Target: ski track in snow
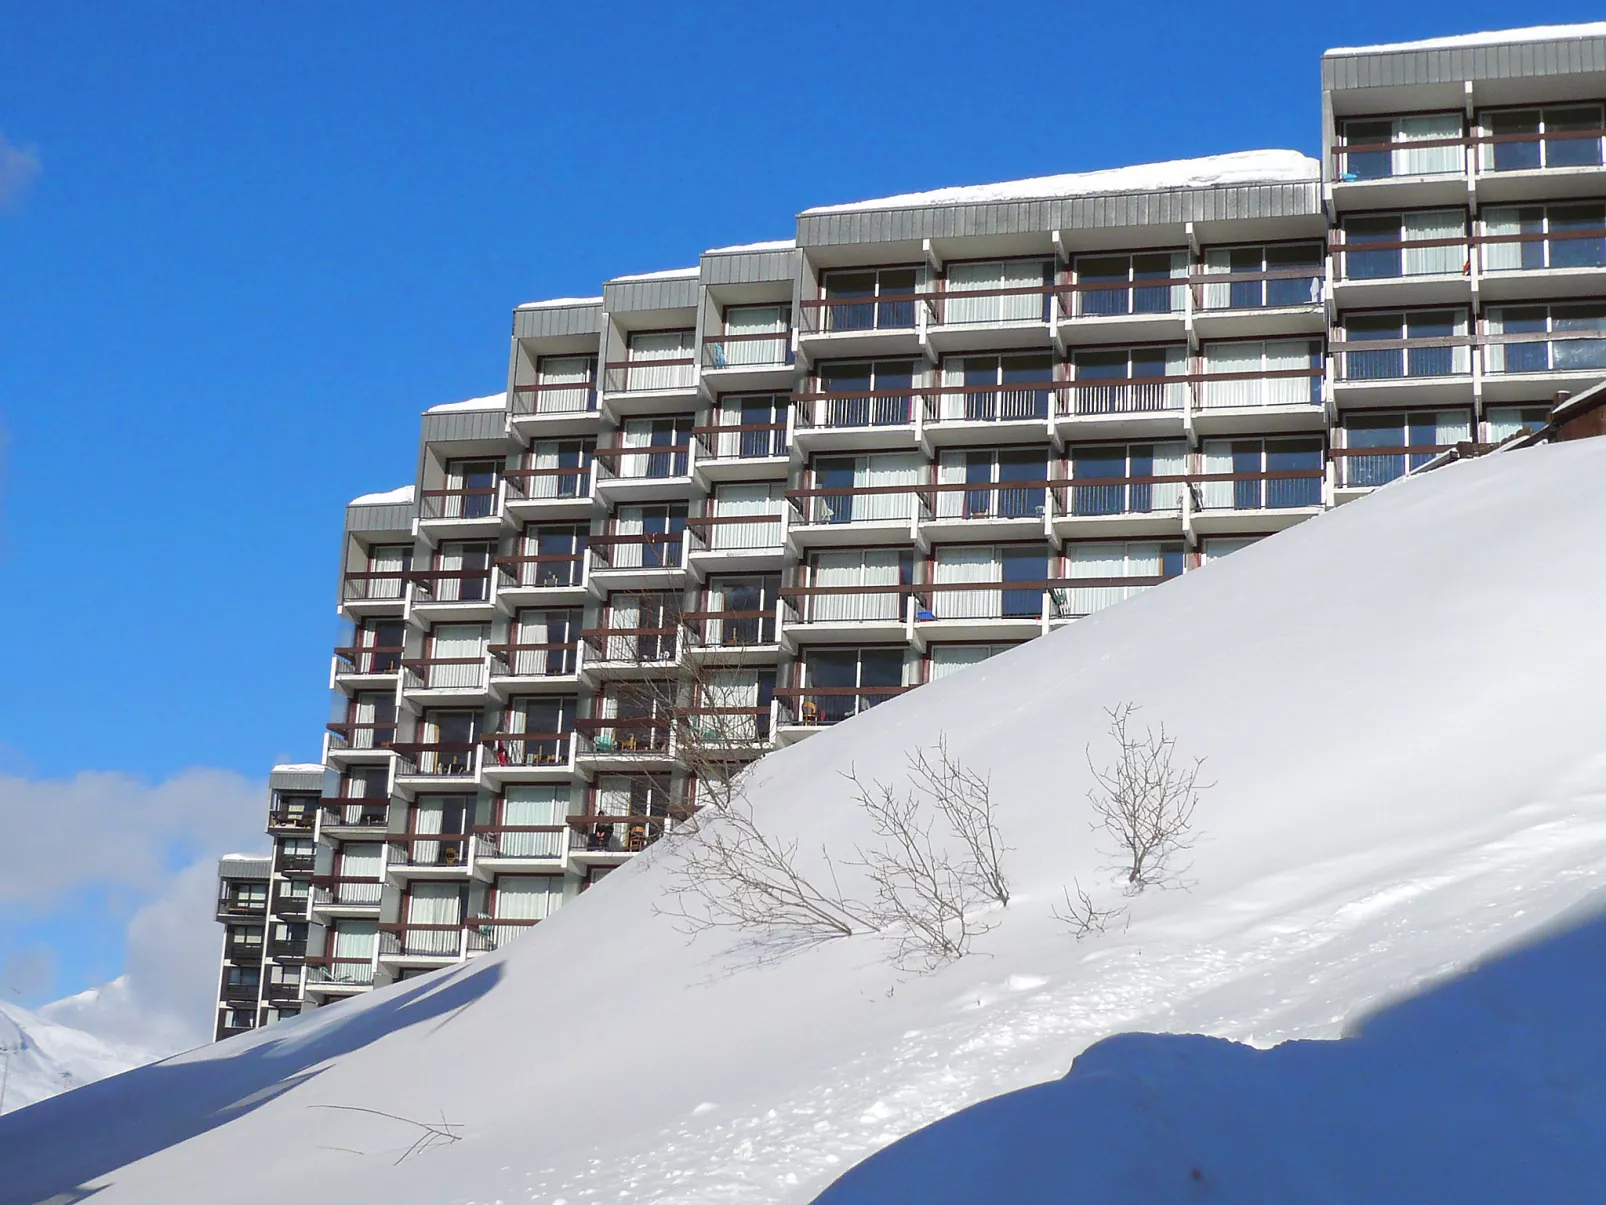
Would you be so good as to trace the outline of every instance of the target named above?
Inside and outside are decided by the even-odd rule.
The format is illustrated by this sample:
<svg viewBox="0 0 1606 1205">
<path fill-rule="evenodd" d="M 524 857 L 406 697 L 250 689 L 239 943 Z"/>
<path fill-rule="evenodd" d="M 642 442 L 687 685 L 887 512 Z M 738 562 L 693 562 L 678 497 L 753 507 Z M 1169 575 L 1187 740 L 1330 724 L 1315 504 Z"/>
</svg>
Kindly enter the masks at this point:
<svg viewBox="0 0 1606 1205">
<path fill-rule="evenodd" d="M 1343 866 L 1313 894 L 1324 867 L 1306 868 L 1284 883 L 1264 883 L 1255 918 L 1233 924 L 1231 901 L 1209 901 L 1224 917 L 1215 941 L 1182 946 L 1124 944 L 1118 932 L 1090 941 L 1083 965 L 1098 967 L 1090 983 L 1051 984 L 1043 977 L 1019 974 L 953 1002 L 953 1018 L 943 1025 L 907 1033 L 891 1052 L 867 1053 L 826 1078 L 826 1085 L 723 1122 L 698 1123 L 719 1108 L 699 1106 L 680 1128 L 661 1132 L 657 1143 L 624 1160 L 593 1158 L 578 1176 L 506 1185 L 506 1191 L 553 1204 L 637 1199 L 675 1205 L 763 1202 L 783 1205 L 810 1200 L 836 1175 L 895 1140 L 979 1100 L 1063 1074 L 1076 1054 L 1103 1036 L 1130 1030 L 1199 1032 L 1265 1046 L 1292 1039 L 1337 1038 L 1354 1015 L 1323 1015 L 1323 1002 L 1346 997 L 1341 985 L 1410 941 L 1426 895 L 1442 897 L 1436 914 L 1461 918 L 1434 931 L 1434 941 L 1448 951 L 1480 951 L 1499 944 L 1505 931 L 1529 916 L 1528 895 L 1540 894 L 1575 899 L 1589 890 L 1581 881 L 1606 881 L 1606 794 L 1590 792 L 1557 804 L 1533 804 L 1510 813 L 1511 826 L 1461 846 L 1433 845 L 1414 852 L 1396 884 L 1377 888 L 1375 866 Z M 1239 993 L 1218 1007 L 1211 997 L 1276 966 L 1283 986 L 1303 982 L 1301 998 L 1283 995 L 1247 1013 Z M 1470 958 L 1460 952 L 1419 983 L 1464 967 Z M 883 1092 L 889 1062 L 904 1080 L 896 1092 Z"/>
</svg>

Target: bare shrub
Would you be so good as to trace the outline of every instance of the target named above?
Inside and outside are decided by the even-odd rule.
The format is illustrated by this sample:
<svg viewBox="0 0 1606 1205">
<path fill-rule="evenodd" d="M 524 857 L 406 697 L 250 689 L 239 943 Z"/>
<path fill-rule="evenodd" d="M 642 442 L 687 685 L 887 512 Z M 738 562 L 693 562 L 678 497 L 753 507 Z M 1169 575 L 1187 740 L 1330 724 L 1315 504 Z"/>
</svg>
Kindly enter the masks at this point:
<svg viewBox="0 0 1606 1205">
<path fill-rule="evenodd" d="M 1106 710 L 1110 720 L 1108 733 L 1118 747 L 1115 761 L 1102 769 L 1094 763 L 1090 745 L 1086 753 L 1096 784 L 1087 792 L 1097 818 L 1092 827 L 1114 841 L 1121 874 L 1125 875 L 1128 894 L 1137 894 L 1149 886 L 1181 886 L 1179 877 L 1187 868 L 1175 866 L 1176 856 L 1191 848 L 1194 842 L 1193 819 L 1201 790 L 1209 789 L 1198 782 L 1204 759 L 1200 757 L 1185 765 L 1176 762 L 1176 738 L 1168 734 L 1163 723 L 1158 730 L 1146 727 L 1140 735 L 1130 723 L 1137 706 L 1127 703 Z"/>
<path fill-rule="evenodd" d="M 1074 899 L 1070 888 L 1064 888 L 1064 908 L 1054 905 L 1052 915 L 1070 928 L 1077 941 L 1105 932 L 1110 922 L 1126 912 L 1124 907 L 1101 909 L 1097 907 L 1089 894 L 1083 889 L 1078 881 L 1073 880 L 1075 891 Z"/>
</svg>

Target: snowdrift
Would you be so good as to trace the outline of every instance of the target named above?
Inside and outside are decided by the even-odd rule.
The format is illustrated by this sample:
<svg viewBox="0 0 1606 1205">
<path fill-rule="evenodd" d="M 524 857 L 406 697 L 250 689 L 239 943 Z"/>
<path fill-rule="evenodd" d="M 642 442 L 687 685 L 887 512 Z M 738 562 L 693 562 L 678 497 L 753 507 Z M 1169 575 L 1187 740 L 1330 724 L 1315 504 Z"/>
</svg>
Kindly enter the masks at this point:
<svg viewBox="0 0 1606 1205">
<path fill-rule="evenodd" d="M 290 1181 L 307 1201 L 809 1202 L 865 1157 L 961 1108 L 1033 1085 L 1050 1102 L 1026 1128 L 1050 1136 L 1054 1119 L 1112 1106 L 1147 1117 L 1120 1143 L 1087 1140 L 1082 1200 L 1199 1200 L 1199 1180 L 1247 1163 L 1255 1148 L 1211 1110 L 1241 1107 L 1292 1136 L 1295 1102 L 1326 1118 L 1369 1096 L 1359 1067 L 1379 1067 L 1440 1023 L 1431 995 L 1391 1012 L 1390 1003 L 1538 932 L 1606 882 L 1606 559 L 1599 555 L 1606 440 L 1487 457 L 1400 483 L 1031 645 L 890 703 L 762 762 L 752 799 L 774 831 L 846 854 L 867 837 L 839 771 L 901 781 L 906 750 L 945 734 L 958 757 L 991 773 L 1016 896 L 972 956 L 926 979 L 898 975 L 870 937 L 837 942 L 770 966 L 752 966 L 707 937 L 692 945 L 652 908 L 667 880 L 662 850 L 631 866 L 506 950 L 472 964 L 80 1089 L 0 1119 L 0 1203 L 93 1189 L 104 1203 L 187 1199 L 199 1184 L 231 1202 L 277 1202 Z M 1215 786 L 1202 803 L 1188 891 L 1147 891 L 1122 926 L 1078 944 L 1050 914 L 1073 878 L 1110 904 L 1120 897 L 1089 826 L 1087 744 L 1099 754 L 1105 707 L 1126 699 L 1180 736 L 1183 752 L 1206 755 Z M 1551 1101 L 1555 1157 L 1599 1179 L 1597 1078 L 1586 1051 L 1568 1088 L 1493 1101 L 1504 1080 L 1465 1071 L 1442 1087 L 1463 1097 L 1472 1139 L 1530 1099 Z M 1498 1005 L 1460 1008 L 1423 1074 L 1449 1074 L 1457 1046 L 1498 1047 Z M 1190 1179 L 1171 1195 L 1119 1196 L 1124 1170 L 1152 1159 Z M 1369 1015 L 1381 1017 L 1351 1042 L 1249 1050 L 1194 1038 L 1110 1037 L 1130 1031 L 1203 1035 L 1263 1048 L 1294 1039 L 1335 1039 Z M 1567 984 L 1558 973 L 1523 974 L 1520 954 L 1464 981 L 1478 985 L 1503 965 L 1531 984 L 1540 1018 Z M 462 1137 L 402 1159 L 425 1123 L 444 1120 Z M 1516 1021 L 1508 1069 L 1549 1032 Z M 1460 1202 L 1501 1199 L 1499 1177 L 1461 1185 Z M 1569 960 L 1599 963 L 1597 938 L 1585 927 Z M 1515 1155 L 1491 1142 L 1477 1168 Z M 1225 1187 L 1210 1200 L 1272 1200 Z M 1403 1120 L 1415 1095 L 1377 1113 Z M 1380 1190 L 1363 1199 L 1431 1199 Z M 982 1108 L 1019 1109 L 1027 1093 Z"/>
</svg>

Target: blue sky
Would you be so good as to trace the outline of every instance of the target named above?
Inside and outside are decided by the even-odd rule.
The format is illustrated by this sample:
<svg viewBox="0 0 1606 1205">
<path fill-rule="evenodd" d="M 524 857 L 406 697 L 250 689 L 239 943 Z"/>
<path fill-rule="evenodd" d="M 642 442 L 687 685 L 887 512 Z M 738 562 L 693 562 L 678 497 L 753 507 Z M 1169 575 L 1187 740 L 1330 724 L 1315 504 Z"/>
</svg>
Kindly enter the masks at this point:
<svg viewBox="0 0 1606 1205">
<path fill-rule="evenodd" d="M 542 5 L 482 2 L 45 4 L 0 0 L 0 161 L 19 182 L 0 212 L 0 612 L 8 685 L 0 704 L 0 781 L 39 814 L 35 788 L 88 771 L 117 771 L 154 788 L 189 766 L 220 767 L 257 782 L 275 759 L 315 759 L 325 716 L 340 506 L 353 495 L 410 480 L 419 410 L 504 386 L 510 308 L 535 297 L 593 293 L 606 276 L 692 264 L 702 247 L 788 236 L 799 208 L 895 192 L 1271 146 L 1316 152 L 1322 48 L 1599 16 L 1597 5 L 1553 2 L 1536 11 L 1485 2 L 1322 5 L 883 3 Z M 122 928 L 145 888 L 70 882 L 45 911 L 0 896 L 0 962 L 24 947 L 51 946 L 56 967 L 35 998 L 85 987 L 120 966 Z"/>
</svg>

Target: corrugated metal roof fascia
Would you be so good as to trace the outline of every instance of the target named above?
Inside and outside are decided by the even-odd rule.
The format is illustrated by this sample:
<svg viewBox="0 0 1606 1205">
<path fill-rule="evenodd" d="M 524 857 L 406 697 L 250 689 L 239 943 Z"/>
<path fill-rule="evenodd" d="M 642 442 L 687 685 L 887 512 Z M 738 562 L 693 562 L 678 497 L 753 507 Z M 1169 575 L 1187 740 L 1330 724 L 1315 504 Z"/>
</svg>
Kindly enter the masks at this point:
<svg viewBox="0 0 1606 1205">
<path fill-rule="evenodd" d="M 506 409 L 469 410 L 423 415 L 421 439 L 424 443 L 495 440 L 503 437 L 506 430 Z"/>
<path fill-rule="evenodd" d="M 577 307 L 544 307 L 515 310 L 513 328 L 515 338 L 535 338 L 598 334 L 601 330 L 602 308 L 600 303 Z"/>
<path fill-rule="evenodd" d="M 869 210 L 801 216 L 797 225 L 800 246 L 824 246 L 848 243 L 902 242 L 981 235 L 1044 232 L 1055 229 L 1101 229 L 1203 220 L 1320 215 L 1321 209 L 1320 185 L 1314 181 L 1225 186 L 1221 187 L 941 206 L 893 210 Z"/>
<path fill-rule="evenodd" d="M 1323 57 L 1321 71 L 1323 87 L 1334 90 L 1560 75 L 1606 71 L 1606 38 L 1594 37 L 1559 40 L 1417 50 L 1405 50 Z"/>
<path fill-rule="evenodd" d="M 722 285 L 790 281 L 797 275 L 800 253 L 795 249 L 704 255 L 701 260 L 701 282 L 710 285 Z"/>
<path fill-rule="evenodd" d="M 603 309 L 614 314 L 626 312 L 696 307 L 699 279 L 695 275 L 650 280 L 611 282 L 604 285 Z"/>
<path fill-rule="evenodd" d="M 269 789 L 277 791 L 322 790 L 324 783 L 324 771 L 320 769 L 315 771 L 307 770 L 303 771 L 277 770 L 270 771 L 269 780 Z"/>
<path fill-rule="evenodd" d="M 269 879 L 271 871 L 271 859 L 266 857 L 247 859 L 220 859 L 218 865 L 218 875 L 220 879 Z"/>
<path fill-rule="evenodd" d="M 387 532 L 410 533 L 414 511 L 413 503 L 389 503 L 385 504 L 347 506 L 345 528 L 347 532 Z"/>
</svg>

